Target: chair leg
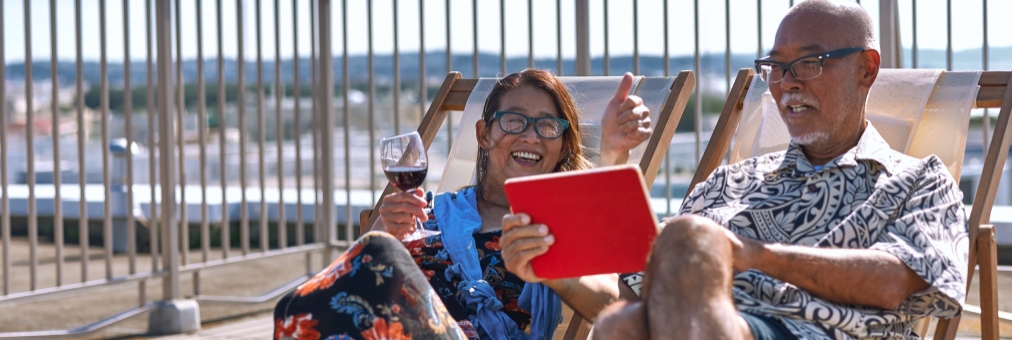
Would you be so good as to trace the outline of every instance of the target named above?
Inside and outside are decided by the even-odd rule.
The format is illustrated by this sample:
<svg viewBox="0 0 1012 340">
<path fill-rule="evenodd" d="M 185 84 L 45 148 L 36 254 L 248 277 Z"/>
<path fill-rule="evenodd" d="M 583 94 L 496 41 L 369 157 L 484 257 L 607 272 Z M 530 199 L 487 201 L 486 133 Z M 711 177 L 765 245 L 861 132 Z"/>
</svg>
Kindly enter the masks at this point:
<svg viewBox="0 0 1012 340">
<path fill-rule="evenodd" d="M 939 319 L 937 323 L 935 332 L 934 339 L 945 340 L 951 340 L 955 339 L 955 335 L 960 321 L 961 315 L 959 315 L 949 319 Z"/>
<path fill-rule="evenodd" d="M 589 337 L 592 326 L 590 322 L 583 318 L 575 312 L 564 336 L 564 340 L 583 340 Z"/>
<path fill-rule="evenodd" d="M 914 325 L 914 332 L 922 338 L 927 338 L 927 333 L 930 327 L 931 322 L 934 318 L 928 317 L 923 318 Z"/>
<path fill-rule="evenodd" d="M 979 267 L 979 290 L 981 309 L 981 332 L 982 339 L 999 339 L 998 310 L 997 277 L 997 266 L 995 233 L 993 225 L 981 225 L 977 236 Z"/>
</svg>

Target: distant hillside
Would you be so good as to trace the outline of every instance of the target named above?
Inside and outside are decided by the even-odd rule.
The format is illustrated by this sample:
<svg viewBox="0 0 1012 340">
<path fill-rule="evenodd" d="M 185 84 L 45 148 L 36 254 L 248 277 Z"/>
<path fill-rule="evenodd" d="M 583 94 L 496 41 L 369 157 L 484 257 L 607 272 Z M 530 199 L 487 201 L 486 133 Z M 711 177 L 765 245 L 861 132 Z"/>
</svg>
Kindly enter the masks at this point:
<svg viewBox="0 0 1012 340">
<path fill-rule="evenodd" d="M 418 82 L 419 60 L 417 53 L 402 53 L 400 57 L 400 76 L 404 83 Z M 360 84 L 368 80 L 368 57 L 356 54 L 348 59 L 349 78 L 352 83 Z M 393 59 L 391 55 L 377 55 L 374 59 L 374 73 L 377 84 L 389 84 L 393 77 Z M 981 69 L 981 50 L 965 50 L 954 53 L 954 70 Z M 723 52 L 701 55 L 702 74 L 723 78 L 725 62 Z M 440 79 L 445 73 L 445 52 L 427 52 L 426 57 L 426 74 L 430 79 Z M 920 50 L 918 57 L 919 66 L 923 68 L 945 68 L 945 50 Z M 991 68 L 998 70 L 1012 70 L 1012 47 L 991 48 Z M 499 73 L 501 63 L 497 54 L 481 53 L 479 57 L 479 75 L 484 76 L 493 76 Z M 660 56 L 640 56 L 640 73 L 647 75 L 662 75 L 664 62 Z M 467 77 L 473 77 L 472 54 L 458 54 L 453 56 L 452 67 Z M 73 84 L 76 76 L 75 62 L 71 61 L 60 61 L 57 70 L 61 84 Z M 99 62 L 83 62 L 83 76 L 85 83 L 98 84 L 101 79 Z M 143 86 L 146 82 L 146 62 L 132 62 L 131 67 L 131 79 L 133 86 Z M 613 74 L 632 70 L 632 56 L 619 56 L 610 58 L 610 69 Z M 37 60 L 33 65 L 33 78 L 37 81 L 49 81 L 51 72 L 48 60 Z M 119 87 L 123 82 L 124 69 L 122 63 L 108 63 L 108 76 L 113 87 Z M 669 59 L 671 72 L 693 68 L 693 56 L 676 56 Z M 7 64 L 6 78 L 10 80 L 23 80 L 25 75 L 25 63 Z M 734 54 L 732 58 L 732 70 L 752 66 L 754 54 Z M 224 63 L 224 73 L 227 82 L 232 83 L 238 80 L 237 61 L 228 58 Z M 187 82 L 194 82 L 197 77 L 197 61 L 191 59 L 183 62 L 183 75 Z M 299 58 L 299 71 L 300 83 L 309 83 L 312 72 L 310 60 Z M 209 82 L 217 82 L 217 59 L 205 59 L 205 79 Z M 293 59 L 282 60 L 282 81 L 290 84 L 294 78 Z M 267 86 L 273 83 L 275 63 L 271 60 L 263 62 L 263 80 Z M 244 64 L 247 84 L 256 84 L 256 61 L 248 61 Z M 507 59 L 507 70 L 518 70 L 527 66 L 527 57 L 516 57 Z M 555 58 L 541 58 L 534 61 L 535 67 L 555 69 L 556 64 Z M 336 82 L 341 82 L 343 61 L 340 56 L 332 59 Z M 603 74 L 603 58 L 593 58 L 592 63 L 592 74 Z M 567 59 L 563 61 L 563 73 L 572 73 L 575 69 L 575 60 Z M 904 61 L 910 62 L 910 50 L 904 50 Z"/>
</svg>

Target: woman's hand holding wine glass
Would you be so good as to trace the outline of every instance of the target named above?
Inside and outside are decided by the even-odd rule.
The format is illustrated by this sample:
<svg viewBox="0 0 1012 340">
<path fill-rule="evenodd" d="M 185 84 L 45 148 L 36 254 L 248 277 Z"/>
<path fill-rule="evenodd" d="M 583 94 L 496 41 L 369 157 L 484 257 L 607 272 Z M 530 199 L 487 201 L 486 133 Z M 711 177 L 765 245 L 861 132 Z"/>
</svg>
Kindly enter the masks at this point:
<svg viewBox="0 0 1012 340">
<path fill-rule="evenodd" d="M 423 183 L 427 173 L 427 159 L 423 143 L 417 132 L 410 133 L 382 139 L 380 145 L 384 172 L 393 185 L 402 191 L 385 196 L 379 209 L 380 215 L 380 220 L 386 231 L 405 242 L 411 241 L 440 234 L 438 231 L 432 231 L 423 229 L 420 222 L 428 219 L 423 210 L 426 204 L 418 187 Z"/>
</svg>

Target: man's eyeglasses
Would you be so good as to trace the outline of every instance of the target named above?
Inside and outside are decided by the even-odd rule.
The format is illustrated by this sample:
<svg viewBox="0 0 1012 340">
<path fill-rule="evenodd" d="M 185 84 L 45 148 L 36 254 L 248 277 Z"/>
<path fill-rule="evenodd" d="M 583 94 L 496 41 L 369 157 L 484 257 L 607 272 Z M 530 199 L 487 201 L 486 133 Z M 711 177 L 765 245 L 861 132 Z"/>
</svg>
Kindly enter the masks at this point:
<svg viewBox="0 0 1012 340">
<path fill-rule="evenodd" d="M 820 76 L 826 61 L 833 58 L 841 58 L 857 52 L 861 52 L 867 50 L 864 48 L 850 48 L 838 49 L 832 51 L 814 54 L 804 56 L 788 63 L 783 63 L 771 60 L 767 57 L 755 60 L 755 67 L 761 79 L 769 83 L 778 83 L 782 81 L 785 74 L 789 69 L 794 78 L 798 80 L 808 80 Z"/>
<path fill-rule="evenodd" d="M 569 122 L 563 119 L 552 117 L 538 117 L 540 118 L 529 117 L 516 112 L 504 111 L 496 111 L 489 121 L 498 119 L 500 128 L 505 132 L 511 134 L 520 134 L 527 130 L 528 126 L 533 123 L 536 133 L 541 137 L 547 139 L 556 139 L 562 136 L 563 132 L 569 127 Z"/>
</svg>

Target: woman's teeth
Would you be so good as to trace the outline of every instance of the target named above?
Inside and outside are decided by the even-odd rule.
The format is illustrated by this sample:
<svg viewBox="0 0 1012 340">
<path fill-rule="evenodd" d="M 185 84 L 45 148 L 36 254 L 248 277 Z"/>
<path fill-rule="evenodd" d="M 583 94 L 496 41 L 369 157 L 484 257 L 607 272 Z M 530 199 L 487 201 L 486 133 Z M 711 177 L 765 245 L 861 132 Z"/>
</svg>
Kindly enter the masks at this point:
<svg viewBox="0 0 1012 340">
<path fill-rule="evenodd" d="M 513 152 L 512 155 L 515 159 L 516 158 L 532 161 L 539 161 L 542 157 L 536 154 L 535 154 L 528 152 Z"/>
</svg>

